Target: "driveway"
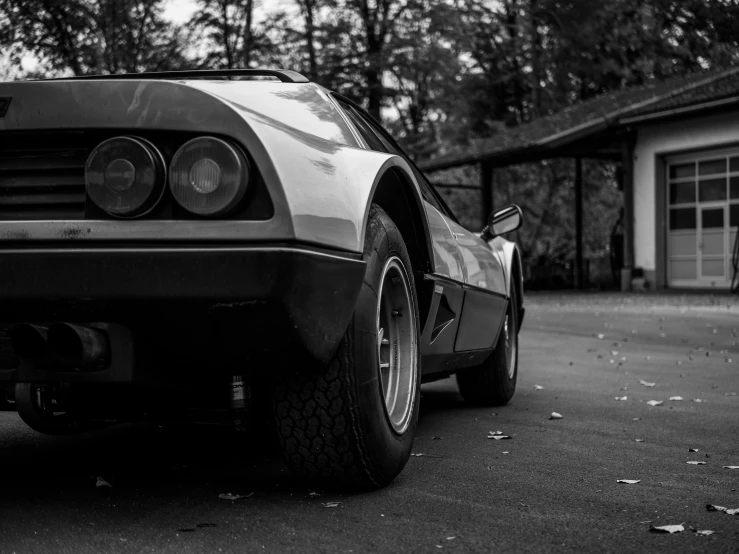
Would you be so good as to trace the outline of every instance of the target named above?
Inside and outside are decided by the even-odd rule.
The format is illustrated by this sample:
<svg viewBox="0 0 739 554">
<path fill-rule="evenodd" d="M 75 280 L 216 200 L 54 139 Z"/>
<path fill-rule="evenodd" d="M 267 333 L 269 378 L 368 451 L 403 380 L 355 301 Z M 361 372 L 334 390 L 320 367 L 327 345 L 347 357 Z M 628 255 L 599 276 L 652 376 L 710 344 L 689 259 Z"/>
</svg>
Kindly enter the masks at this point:
<svg viewBox="0 0 739 554">
<path fill-rule="evenodd" d="M 0 413 L 0 552 L 486 552 L 598 551 L 603 552 L 736 552 L 739 541 L 739 516 L 705 509 L 707 504 L 739 509 L 739 470 L 722 466 L 739 466 L 739 303 L 735 297 L 695 295 L 539 294 L 528 296 L 528 311 L 522 333 L 518 390 L 509 406 L 491 409 L 469 407 L 459 398 L 453 378 L 424 386 L 415 455 L 390 488 L 368 494 L 345 495 L 308 490 L 289 477 L 265 439 L 217 429 L 175 430 L 146 426 L 123 426 L 100 433 L 70 438 L 46 438 L 25 428 L 14 413 Z M 650 533 L 650 525 L 684 524 L 685 531 L 675 534 Z M 114 485 L 109 495 L 101 495 L 94 485 L 99 475 Z M 254 494 L 236 501 L 219 499 L 219 493 Z M 510 440 L 488 440 L 489 432 L 502 431 Z M 694 533 L 693 529 L 715 531 L 710 537 Z M 618 484 L 619 479 L 639 480 L 637 484 Z M 563 419 L 549 419 L 552 412 L 561 414 Z"/>
</svg>

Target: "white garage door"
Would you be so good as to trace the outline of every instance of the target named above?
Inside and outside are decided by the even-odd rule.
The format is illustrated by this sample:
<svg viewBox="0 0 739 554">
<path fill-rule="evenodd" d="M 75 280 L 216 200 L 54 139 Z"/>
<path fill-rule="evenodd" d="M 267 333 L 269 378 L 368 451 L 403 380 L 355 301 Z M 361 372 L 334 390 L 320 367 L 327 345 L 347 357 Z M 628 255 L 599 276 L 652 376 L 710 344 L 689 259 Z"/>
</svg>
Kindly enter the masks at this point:
<svg viewBox="0 0 739 554">
<path fill-rule="evenodd" d="M 739 149 L 733 149 L 672 157 L 667 160 L 667 199 L 668 203 L 667 264 L 668 285 L 672 287 L 696 287 L 729 288 L 732 276 L 732 254 L 739 224 Z"/>
</svg>

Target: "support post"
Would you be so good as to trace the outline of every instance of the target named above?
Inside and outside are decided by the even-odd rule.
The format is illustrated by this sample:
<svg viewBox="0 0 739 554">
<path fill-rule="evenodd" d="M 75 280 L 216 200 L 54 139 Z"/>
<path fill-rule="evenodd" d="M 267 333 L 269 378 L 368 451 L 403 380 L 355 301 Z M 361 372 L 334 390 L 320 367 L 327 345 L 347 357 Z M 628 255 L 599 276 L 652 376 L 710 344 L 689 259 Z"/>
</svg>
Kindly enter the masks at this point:
<svg viewBox="0 0 739 554">
<path fill-rule="evenodd" d="M 493 165 L 489 162 L 480 162 L 480 187 L 482 194 L 481 211 L 482 227 L 485 227 L 488 223 L 488 218 L 494 209 L 493 192 Z"/>
<path fill-rule="evenodd" d="M 575 284 L 577 289 L 581 289 L 584 287 L 583 270 L 583 204 L 582 162 L 582 157 L 575 157 L 575 177 L 574 181 L 575 197 L 575 248 L 576 252 L 575 259 Z"/>
<path fill-rule="evenodd" d="M 623 199 L 624 203 L 623 240 L 623 254 L 624 266 L 622 270 L 621 283 L 621 287 L 623 291 L 627 291 L 631 290 L 631 282 L 635 259 L 634 252 L 634 194 L 633 155 L 634 141 L 633 137 L 627 137 L 622 142 Z"/>
</svg>

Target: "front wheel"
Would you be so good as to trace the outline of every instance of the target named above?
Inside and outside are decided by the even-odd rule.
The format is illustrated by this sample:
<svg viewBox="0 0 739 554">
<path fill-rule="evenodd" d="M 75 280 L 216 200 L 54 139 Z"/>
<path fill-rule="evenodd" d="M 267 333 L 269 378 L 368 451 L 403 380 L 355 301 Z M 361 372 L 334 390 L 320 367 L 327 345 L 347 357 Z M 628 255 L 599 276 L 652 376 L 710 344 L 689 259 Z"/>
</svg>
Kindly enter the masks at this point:
<svg viewBox="0 0 739 554">
<path fill-rule="evenodd" d="M 293 471 L 318 485 L 365 489 L 375 489 L 387 485 L 400 473 L 410 456 L 419 409 L 420 386 L 417 299 L 411 264 L 404 241 L 396 225 L 380 207 L 372 205 L 364 246 L 364 259 L 367 265 L 364 281 L 353 316 L 335 355 L 327 367 L 301 369 L 276 387 L 273 404 L 280 446 L 287 464 Z"/>
<path fill-rule="evenodd" d="M 514 395 L 516 386 L 518 370 L 518 306 L 515 287 L 512 285 L 510 298 L 501 330 L 494 350 L 486 360 L 478 366 L 462 370 L 456 375 L 459 390 L 464 399 L 473 404 L 489 406 L 497 406 L 507 404 Z"/>
</svg>

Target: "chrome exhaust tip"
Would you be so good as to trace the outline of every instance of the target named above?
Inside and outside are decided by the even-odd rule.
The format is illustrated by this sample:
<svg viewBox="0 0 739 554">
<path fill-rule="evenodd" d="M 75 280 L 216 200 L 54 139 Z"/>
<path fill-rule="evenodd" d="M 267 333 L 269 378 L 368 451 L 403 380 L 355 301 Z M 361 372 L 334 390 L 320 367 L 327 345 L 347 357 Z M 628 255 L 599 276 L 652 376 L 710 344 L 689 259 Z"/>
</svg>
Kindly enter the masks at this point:
<svg viewBox="0 0 739 554">
<path fill-rule="evenodd" d="M 9 329 L 8 334 L 13 349 L 18 357 L 30 360 L 36 360 L 44 358 L 47 354 L 47 339 L 48 329 L 42 326 L 26 323 L 18 324 Z"/>
<path fill-rule="evenodd" d="M 110 342 L 107 334 L 103 330 L 67 323 L 55 323 L 48 328 L 48 343 L 55 357 L 61 361 L 83 371 L 96 371 L 106 369 L 110 364 Z"/>
</svg>

